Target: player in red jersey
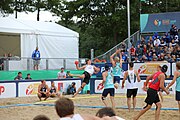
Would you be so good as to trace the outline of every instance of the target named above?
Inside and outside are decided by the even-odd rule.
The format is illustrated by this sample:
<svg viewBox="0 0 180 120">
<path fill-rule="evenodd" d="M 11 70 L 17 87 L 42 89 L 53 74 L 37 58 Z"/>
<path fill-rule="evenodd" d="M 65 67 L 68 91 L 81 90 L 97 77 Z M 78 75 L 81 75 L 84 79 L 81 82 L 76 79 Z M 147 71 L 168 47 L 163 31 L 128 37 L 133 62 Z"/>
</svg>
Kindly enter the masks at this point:
<svg viewBox="0 0 180 120">
<path fill-rule="evenodd" d="M 161 88 L 164 92 L 165 90 L 166 94 L 169 94 L 169 91 L 165 89 L 164 85 L 165 75 L 166 70 L 167 72 L 168 67 L 167 65 L 163 65 L 161 69 L 161 71 L 159 71 L 151 75 L 152 76 L 147 77 L 145 85 L 143 88 L 144 90 L 147 90 L 147 97 L 146 97 L 145 101 L 147 104 L 139 113 L 138 115 L 134 117 L 134 120 L 138 120 L 140 117 L 141 116 L 147 111 L 151 108 L 153 103 L 156 105 L 155 118 L 155 120 L 159 120 L 161 105 L 160 100 L 158 94 L 158 90 Z M 149 83 L 149 86 L 148 91 L 147 88 L 147 84 Z M 153 80 L 150 83 L 149 82 L 149 80 Z"/>
</svg>

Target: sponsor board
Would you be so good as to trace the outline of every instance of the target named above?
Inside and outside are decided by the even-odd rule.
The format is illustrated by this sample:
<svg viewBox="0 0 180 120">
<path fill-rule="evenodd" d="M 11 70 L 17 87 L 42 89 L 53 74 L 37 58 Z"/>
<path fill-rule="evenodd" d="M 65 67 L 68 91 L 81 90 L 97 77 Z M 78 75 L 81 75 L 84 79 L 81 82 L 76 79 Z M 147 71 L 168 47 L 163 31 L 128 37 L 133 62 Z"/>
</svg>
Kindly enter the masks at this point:
<svg viewBox="0 0 180 120">
<path fill-rule="evenodd" d="M 139 94 L 147 94 L 145 93 L 147 92 L 142 89 L 145 83 L 145 80 L 140 81 L 142 82 L 137 83 L 138 91 Z M 119 88 L 117 89 L 115 89 L 115 93 L 121 93 L 126 94 L 127 90 L 126 88 L 126 84 L 125 82 L 125 86 L 122 90 L 122 85 L 121 87 L 122 83 L 122 79 L 120 82 Z M 95 86 L 94 90 L 95 88 L 95 93 L 101 93 L 104 91 L 102 90 L 97 90 L 97 88 L 100 82 L 101 84 L 102 80 L 95 80 Z M 169 88 L 170 94 L 175 94 L 175 83 L 173 86 Z M 165 80 L 165 88 L 169 83 L 170 85 L 171 80 Z M 163 93 L 165 93 L 164 91 Z"/>
<path fill-rule="evenodd" d="M 19 83 L 18 88 L 18 97 L 30 96 L 34 96 L 37 95 L 38 90 L 38 86 L 42 83 L 40 81 L 38 82 L 19 82 L 18 85 Z M 49 81 L 46 81 L 46 83 L 50 88 L 50 84 L 51 85 Z"/>
<path fill-rule="evenodd" d="M 54 81 L 55 85 L 56 86 L 57 86 L 59 92 L 66 93 L 67 93 L 67 90 L 68 86 L 72 84 L 72 82 L 75 82 L 76 84 L 76 91 L 81 85 L 81 80 L 65 80 L 63 81 Z"/>
<path fill-rule="evenodd" d="M 16 83 L 0 83 L 0 98 L 7 98 L 16 97 Z"/>
<path fill-rule="evenodd" d="M 162 65 L 160 66 L 164 65 L 167 65 L 168 67 L 168 71 L 167 69 L 166 75 L 169 76 L 170 74 L 170 63 L 135 63 L 134 65 L 134 69 L 138 70 L 139 75 L 142 76 L 147 76 L 152 74 L 156 72 L 157 70 L 157 66 Z"/>
</svg>

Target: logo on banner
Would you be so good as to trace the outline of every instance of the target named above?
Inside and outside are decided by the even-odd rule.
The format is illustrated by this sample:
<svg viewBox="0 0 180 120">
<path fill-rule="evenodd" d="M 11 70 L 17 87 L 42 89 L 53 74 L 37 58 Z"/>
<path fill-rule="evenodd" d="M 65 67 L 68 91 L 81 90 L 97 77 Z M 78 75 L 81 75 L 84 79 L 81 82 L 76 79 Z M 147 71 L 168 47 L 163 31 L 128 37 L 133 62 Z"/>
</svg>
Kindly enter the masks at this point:
<svg viewBox="0 0 180 120">
<path fill-rule="evenodd" d="M 33 95 L 37 94 L 39 83 L 33 83 L 35 84 L 31 84 L 27 87 L 26 91 L 26 95 Z"/>
<path fill-rule="evenodd" d="M 139 75 L 140 74 L 145 73 L 147 67 L 146 63 L 145 65 L 140 66 L 138 70 Z"/>
<path fill-rule="evenodd" d="M 0 86 L 0 96 L 4 91 L 5 93 L 5 87 L 4 86 Z"/>
<path fill-rule="evenodd" d="M 155 20 L 154 21 L 154 25 L 159 27 L 161 25 L 161 21 L 157 19 Z"/>
</svg>

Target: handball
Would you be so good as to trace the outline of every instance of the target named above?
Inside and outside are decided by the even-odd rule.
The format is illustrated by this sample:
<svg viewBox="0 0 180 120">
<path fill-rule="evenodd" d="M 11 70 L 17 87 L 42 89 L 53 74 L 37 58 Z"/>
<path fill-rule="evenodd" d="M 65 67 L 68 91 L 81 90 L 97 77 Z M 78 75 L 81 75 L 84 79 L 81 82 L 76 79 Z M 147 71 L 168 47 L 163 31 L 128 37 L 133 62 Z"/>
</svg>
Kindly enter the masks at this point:
<svg viewBox="0 0 180 120">
<path fill-rule="evenodd" d="M 76 60 L 75 63 L 76 65 L 79 64 L 79 61 Z"/>
<path fill-rule="evenodd" d="M 104 87 L 105 86 L 101 83 L 100 83 L 97 88 L 97 90 L 102 90 Z"/>
<path fill-rule="evenodd" d="M 117 83 L 115 83 L 114 86 L 117 90 L 119 86 L 119 84 Z"/>
</svg>

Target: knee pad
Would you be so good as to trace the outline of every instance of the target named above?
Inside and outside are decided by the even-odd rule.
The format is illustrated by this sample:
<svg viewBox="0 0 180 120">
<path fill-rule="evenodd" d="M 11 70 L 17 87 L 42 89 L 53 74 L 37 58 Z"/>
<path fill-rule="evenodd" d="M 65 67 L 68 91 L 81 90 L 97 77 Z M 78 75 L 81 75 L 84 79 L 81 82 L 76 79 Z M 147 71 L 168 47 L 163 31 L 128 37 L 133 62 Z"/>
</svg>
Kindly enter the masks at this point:
<svg viewBox="0 0 180 120">
<path fill-rule="evenodd" d="M 107 98 L 102 96 L 101 99 L 104 100 Z"/>
<path fill-rule="evenodd" d="M 144 110 L 148 105 L 147 103 L 146 106 L 143 107 Z"/>
</svg>

